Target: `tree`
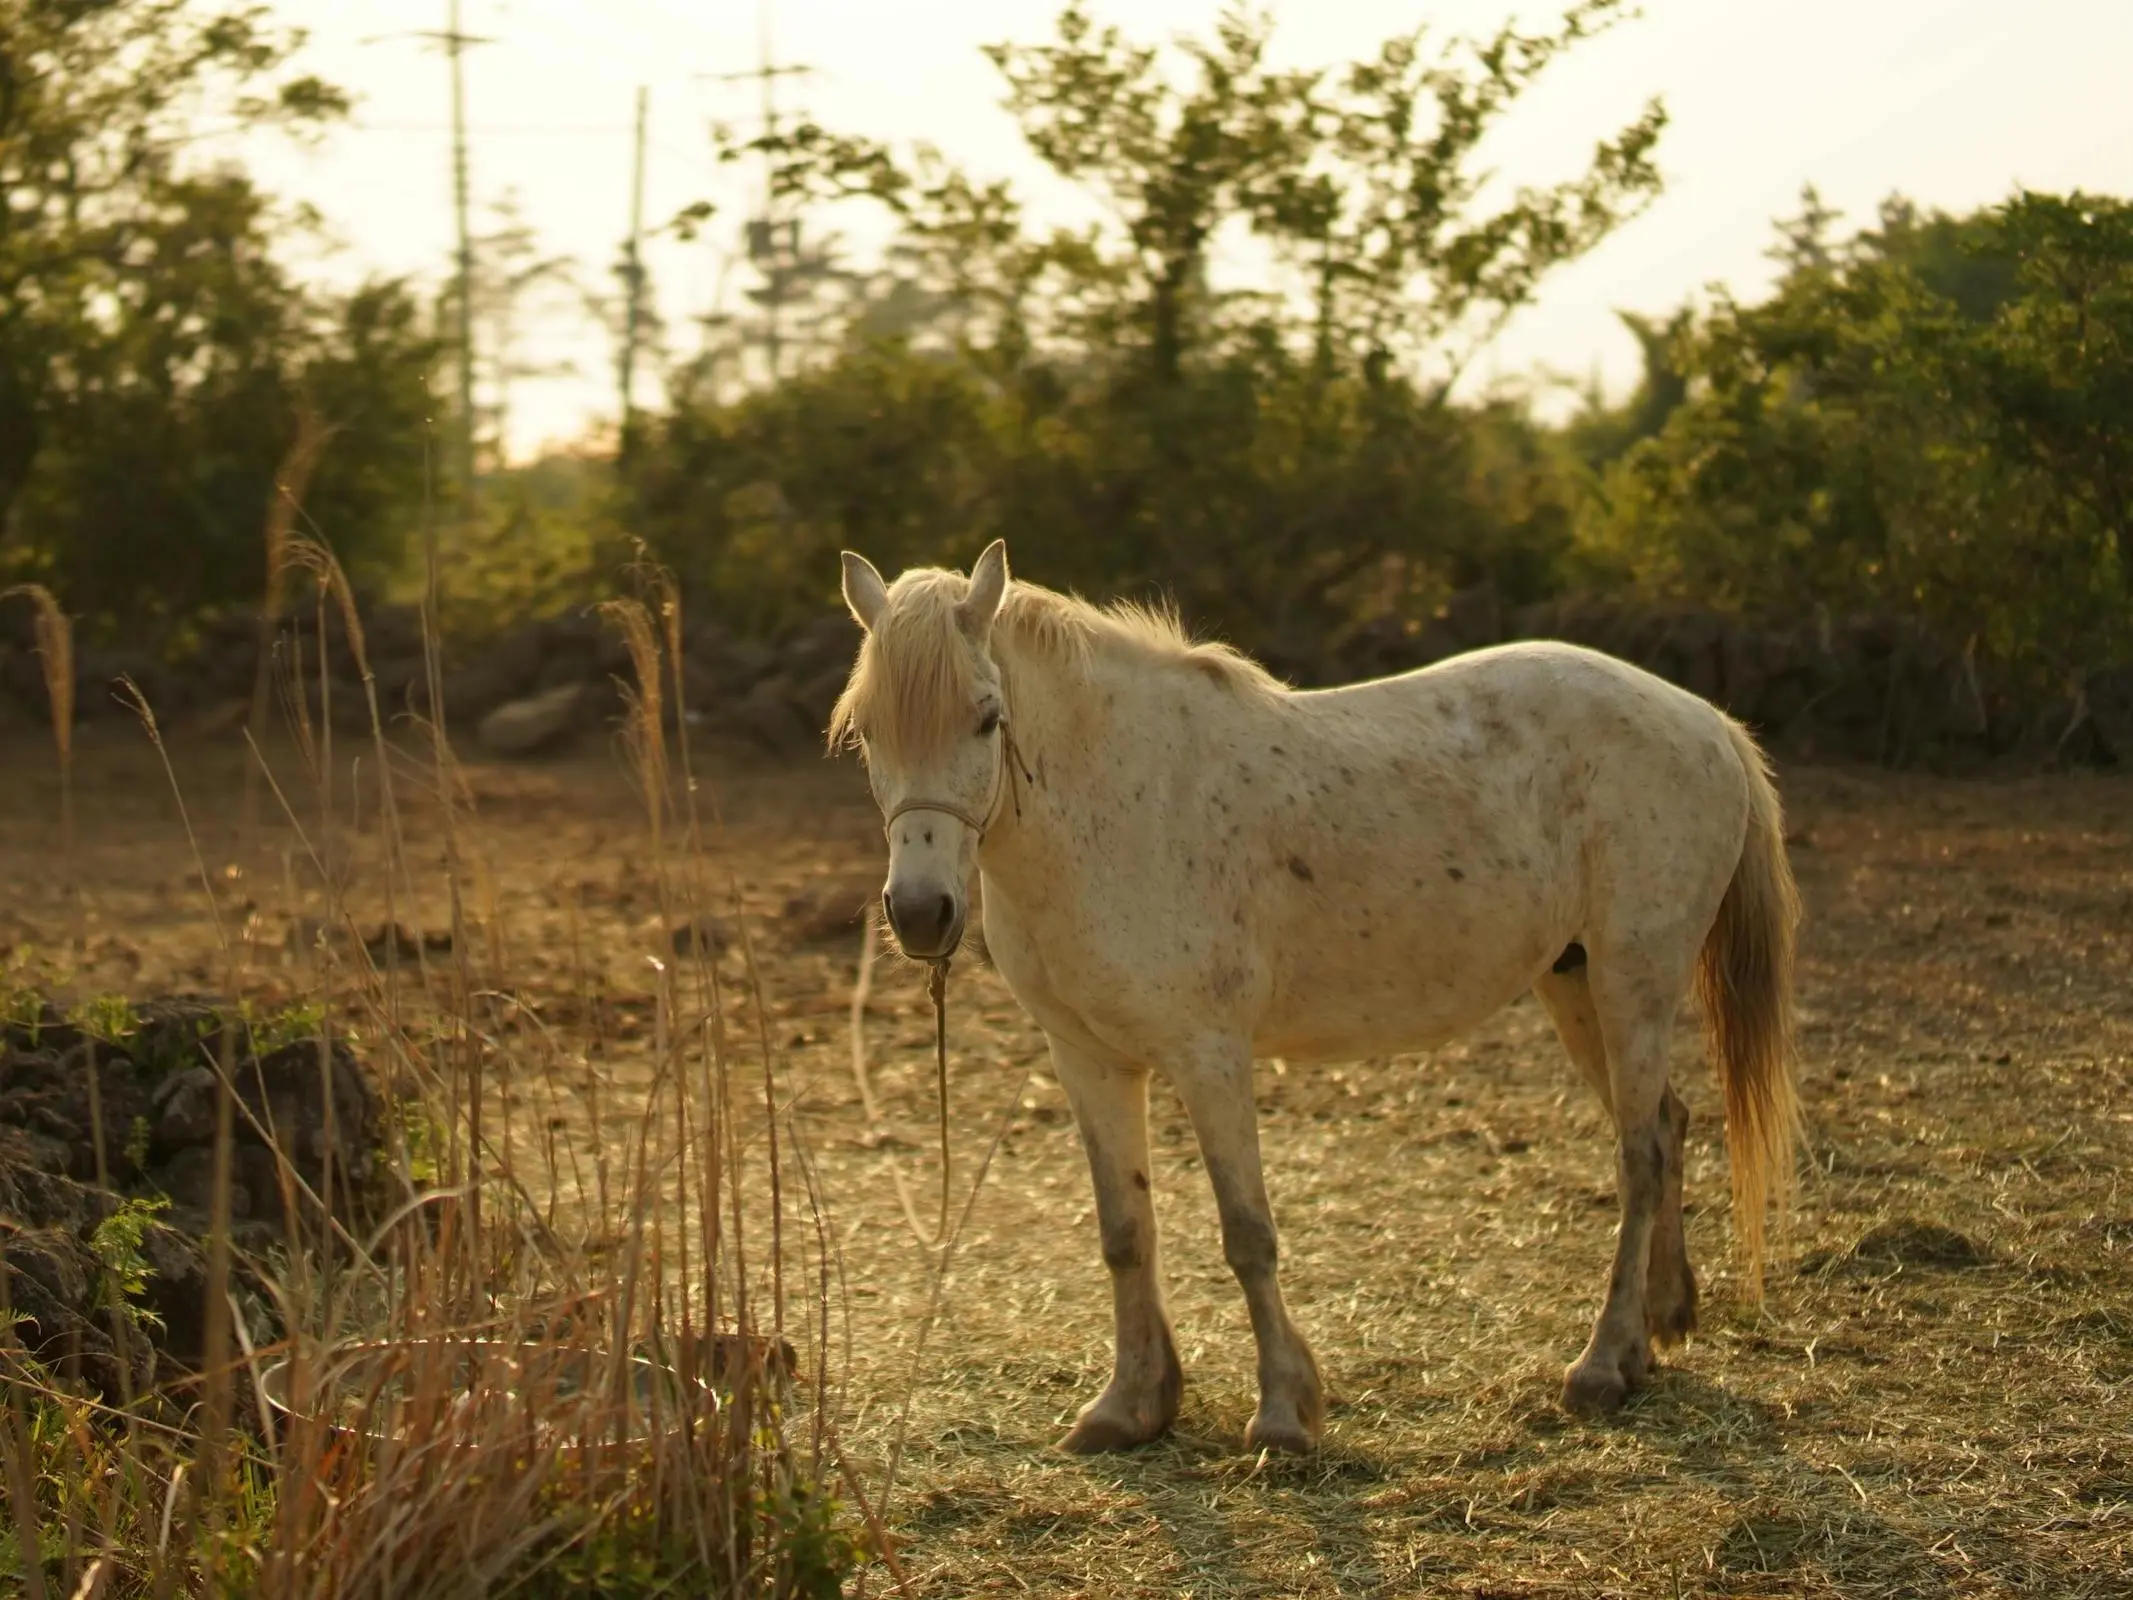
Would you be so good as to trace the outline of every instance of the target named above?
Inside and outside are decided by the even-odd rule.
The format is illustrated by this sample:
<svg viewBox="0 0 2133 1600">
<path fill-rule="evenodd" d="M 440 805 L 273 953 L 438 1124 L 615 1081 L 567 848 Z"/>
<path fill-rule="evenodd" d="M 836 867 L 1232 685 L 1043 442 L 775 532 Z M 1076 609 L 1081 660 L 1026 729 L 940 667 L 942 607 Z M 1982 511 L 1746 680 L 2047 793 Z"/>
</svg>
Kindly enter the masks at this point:
<svg viewBox="0 0 2133 1600">
<path fill-rule="evenodd" d="M 1596 376 L 1586 394 L 1583 409 L 1564 429 L 1565 443 L 1589 470 L 1601 469 L 1641 441 L 1656 435 L 1689 395 L 1689 376 L 1682 366 L 1680 347 L 1694 330 L 1694 310 L 1682 306 L 1662 322 L 1631 312 L 1617 312 L 1618 318 L 1639 343 L 1642 370 L 1637 388 L 1620 408 L 1606 405 Z"/>
<path fill-rule="evenodd" d="M 194 610 L 264 589 L 260 533 L 276 466 L 294 433 L 298 393 L 308 388 L 337 432 L 313 485 L 310 506 L 354 566 L 389 557 L 387 518 L 418 484 L 430 348 L 403 289 L 376 284 L 337 304 L 302 293 L 273 261 L 273 233 L 292 224 L 236 170 L 187 166 L 188 136 L 207 118 L 238 126 L 317 127 L 345 108 L 338 92 L 310 77 L 271 82 L 297 41 L 266 26 L 264 8 L 218 9 L 183 0 L 0 0 L 0 569 L 45 580 L 96 629 L 166 640 Z"/>
<path fill-rule="evenodd" d="M 1695 394 L 1609 471 L 1586 521 L 1587 537 L 1651 587 L 1781 616 L 1854 608 L 1909 621 L 1947 650 L 1980 653 L 2011 670 L 2049 680 L 2117 658 L 2133 643 L 2127 487 L 2133 454 L 2133 207 L 2119 201 L 2025 194 L 1969 218 L 1924 220 L 1896 202 L 1883 208 L 1881 229 L 1799 261 L 1765 304 L 1745 307 L 1723 300 L 1684 343 Z"/>
<path fill-rule="evenodd" d="M 1551 31 L 1442 44 L 1406 36 L 1340 73 L 1278 71 L 1267 64 L 1270 22 L 1240 11 L 1172 54 L 1135 43 L 1070 4 L 1049 43 L 991 49 L 1026 144 L 1053 170 L 1100 200 L 1112 225 L 1038 232 L 1009 186 L 974 179 L 923 148 L 907 153 L 808 123 L 725 149 L 772 158 L 774 195 L 787 207 L 864 197 L 888 205 L 903 225 L 901 272 L 928 314 L 888 340 L 864 328 L 806 381 L 810 409 L 790 412 L 768 396 L 736 402 L 702 385 L 677 408 L 641 524 L 664 555 L 735 596 L 751 565 L 734 554 L 777 530 L 759 615 L 821 604 L 835 546 L 878 522 L 825 475 L 833 459 L 896 507 L 936 506 L 931 523 L 898 517 L 883 555 L 940 559 L 973 552 L 986 531 L 1014 532 L 1027 569 L 1050 581 L 1111 593 L 1167 588 L 1199 618 L 1303 673 L 1323 664 L 1325 643 L 1372 609 L 1432 605 L 1453 587 L 1492 580 L 1516 600 L 1541 592 L 1570 535 L 1555 466 L 1526 422 L 1505 407 L 1457 408 L 1447 396 L 1464 363 L 1556 267 L 1589 249 L 1657 191 L 1653 150 L 1665 117 L 1656 103 L 1598 148 L 1578 177 L 1488 203 L 1480 141 L 1552 61 L 1623 14 L 1615 0 L 1586 0 Z M 1278 260 L 1275 275 L 1253 284 L 1223 284 L 1211 268 L 1220 238 L 1257 236 Z M 794 453 L 738 445 L 776 415 Z M 895 394 L 923 397 L 955 425 L 916 426 Z"/>
<path fill-rule="evenodd" d="M 961 258 L 944 287 L 964 292 L 987 279 L 1002 302 L 1019 305 L 1041 285 L 1078 302 L 1062 330 L 1085 344 L 1128 342 L 1162 382 L 1227 332 L 1251 333 L 1282 321 L 1280 285 L 1222 292 L 1209 281 L 1209 253 L 1225 228 L 1258 234 L 1305 279 L 1311 347 L 1324 370 L 1415 371 L 1432 355 L 1446 357 L 1442 388 L 1554 269 L 1588 251 L 1658 192 L 1653 154 L 1666 117 L 1658 101 L 1596 150 L 1583 175 L 1549 187 L 1521 189 L 1496 211 L 1479 210 L 1487 175 L 1475 165 L 1482 140 L 1555 59 L 1626 15 L 1622 0 L 1580 0 L 1552 33 L 1528 34 L 1509 24 L 1487 40 L 1452 39 L 1432 54 L 1422 33 L 1398 37 L 1344 72 L 1274 71 L 1266 63 L 1272 20 L 1240 9 L 1224 13 L 1212 39 L 1180 42 L 1191 82 L 1180 87 L 1161 52 L 1094 23 L 1078 0 L 1059 15 L 1054 43 L 989 47 L 1025 142 L 1056 174 L 1087 189 L 1117 226 L 1029 241 L 1011 193 L 961 176 L 923 149 L 904 162 L 874 141 L 834 134 L 812 123 L 725 149 L 730 159 L 755 151 L 773 157 L 779 193 L 814 200 L 866 193 L 894 207 L 922 246 Z M 1446 355 L 1444 342 L 1464 333 L 1465 347 Z"/>
<path fill-rule="evenodd" d="M 295 41 L 264 29 L 264 7 L 208 12 L 184 0 L 0 0 L 0 441 L 0 521 L 6 518 L 41 443 L 47 396 L 69 382 L 84 333 L 105 333 L 146 277 L 166 260 L 156 235 L 196 214 L 205 197 L 177 171 L 188 125 L 211 107 L 246 123 L 311 124 L 345 110 L 343 97 L 314 78 L 297 78 L 264 95 L 253 86 L 285 60 Z"/>
</svg>

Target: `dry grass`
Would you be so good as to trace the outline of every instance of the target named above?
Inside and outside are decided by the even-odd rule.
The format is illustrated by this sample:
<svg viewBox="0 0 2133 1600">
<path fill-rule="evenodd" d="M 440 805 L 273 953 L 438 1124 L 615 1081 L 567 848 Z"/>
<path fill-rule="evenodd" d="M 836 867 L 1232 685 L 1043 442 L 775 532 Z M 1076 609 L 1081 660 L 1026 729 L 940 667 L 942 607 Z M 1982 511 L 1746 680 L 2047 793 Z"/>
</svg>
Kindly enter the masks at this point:
<svg viewBox="0 0 2133 1600">
<path fill-rule="evenodd" d="M 407 1200 L 359 1239 L 287 1155 L 278 1161 L 287 1235 L 252 1261 L 274 1303 L 272 1330 L 238 1301 L 231 1244 L 231 1174 L 237 1117 L 273 1143 L 237 1096 L 225 1033 L 209 1241 L 204 1371 L 188 1392 L 98 1397 L 70 1385 L 13 1339 L 0 1260 L 0 1465 L 8 1496 L 0 1543 L 30 1600 L 53 1595 L 480 1596 L 494 1594 L 823 1594 L 847 1560 L 854 1533 L 825 1492 L 842 1448 L 829 1414 L 791 1386 L 791 1328 L 808 1353 L 814 1396 L 825 1392 L 831 1248 L 807 1189 L 785 1194 L 777 1139 L 785 1114 L 772 1055 L 736 1030 L 724 977 L 711 961 L 655 963 L 648 991 L 649 1075 L 629 1102 L 600 1115 L 596 1028 L 569 1041 L 546 1029 L 516 984 L 464 778 L 440 726 L 405 747 L 373 719 L 372 766 L 339 771 L 324 706 L 292 675 L 293 746 L 271 752 L 247 729 L 248 763 L 281 807 L 282 891 L 313 909 L 295 966 L 262 984 L 246 868 L 229 856 L 254 848 L 252 821 L 195 829 L 237 787 L 213 785 L 210 808 L 190 804 L 178 757 L 137 692 L 135 707 L 195 892 L 164 885 L 210 937 L 181 979 L 247 1002 L 306 1002 L 332 1107 L 330 1036 L 353 1035 L 402 1100 L 388 1157 Z M 629 743 L 649 837 L 662 840 L 677 803 L 694 816 L 693 773 L 670 763 L 659 708 L 664 644 L 642 605 L 618 612 L 640 673 Z M 361 893 L 386 908 L 441 897 L 449 909 L 450 959 L 406 982 L 394 943 L 359 939 L 352 863 L 330 864 L 344 794 L 369 822 Z M 655 849 L 649 873 L 668 918 L 698 914 L 707 884 L 693 819 L 677 860 Z M 13 947 L 10 981 L 92 994 L 93 940 L 51 956 Z M 329 553 L 292 539 L 280 559 L 321 579 L 320 612 L 348 595 Z M 595 1113 L 581 1140 L 562 1117 L 514 1117 L 521 1096 L 556 1105 L 583 1090 Z M 426 790 L 431 836 L 412 849 L 397 792 Z M 93 929 L 112 902 L 92 893 L 84 915 Z M 597 987 L 580 981 L 570 997 L 597 1010 Z M 759 1173 L 770 1186 L 767 1210 L 748 1194 Z M 62 793 L 71 792 L 70 748 L 62 738 Z M 351 611 L 346 631 L 361 660 L 362 631 Z M 788 1267 L 810 1270 L 787 1294 Z"/>
<path fill-rule="evenodd" d="M 1130 1457 L 1069 1461 L 1048 1448 L 1107 1367 L 1108 1303 L 1080 1151 L 1036 1034 L 989 972 L 963 962 L 952 989 L 957 1171 L 971 1173 L 1018 1078 L 1025 1081 L 930 1323 L 940 1258 L 913 1240 L 893 1172 L 924 1193 L 931 1177 L 932 1045 L 922 974 L 884 964 L 865 998 L 872 1112 L 850 1069 L 854 932 L 817 945 L 785 902 L 835 886 L 856 908 L 878 866 L 879 832 L 854 769 L 735 767 L 714 751 L 725 825 L 705 825 L 703 901 L 737 936 L 715 961 L 735 1035 L 765 1045 L 787 1121 L 779 1161 L 788 1197 L 815 1186 L 824 1210 L 768 1248 L 762 1119 L 728 1121 L 764 1301 L 782 1278 L 808 1381 L 870 1494 L 904 1440 L 889 1522 L 914 1594 L 2106 1596 L 2133 1593 L 2133 1121 L 2133 784 L 2090 778 L 1959 783 L 1811 770 L 1785 775 L 1807 917 L 1801 945 L 1807 1155 L 1796 1241 L 1757 1314 L 1732 1278 L 1716 1089 L 1686 1018 L 1677 1060 L 1693 1111 L 1690 1244 L 1706 1282 L 1707 1327 L 1617 1422 L 1589 1427 L 1561 1416 L 1553 1396 L 1601 1293 L 1614 1214 L 1602 1127 L 1533 1006 L 1434 1056 L 1262 1074 L 1265 1140 L 1291 1301 L 1336 1394 L 1324 1453 L 1300 1464 L 1242 1454 L 1253 1377 L 1248 1334 L 1182 1113 L 1158 1100 L 1156 1177 L 1168 1279 L 1191 1386 L 1177 1437 Z M 411 793 L 400 817 L 410 861 L 440 860 L 446 800 L 481 838 L 491 878 L 471 947 L 504 947 L 521 1011 L 492 1034 L 494 1138 L 554 1147 L 588 1192 L 641 1160 L 629 1134 L 721 1103 L 659 1071 L 676 1028 L 653 963 L 676 965 L 661 880 L 690 857 L 680 827 L 655 852 L 641 806 L 602 753 L 538 769 L 469 768 L 459 789 Z M 212 933 L 182 889 L 183 843 L 132 752 L 99 747 L 84 791 L 84 869 L 96 922 L 66 976 L 85 989 L 169 987 L 212 969 Z M 268 997 L 311 981 L 281 957 L 282 928 L 319 905 L 265 847 L 217 885 L 254 989 Z M 50 812 L 0 817 L 0 937 L 47 947 L 63 906 L 49 877 Z M 351 915 L 367 926 L 383 915 L 385 844 L 375 817 L 350 839 Z M 233 794 L 242 769 L 230 752 L 177 746 L 190 792 Z M 406 888 L 399 914 L 426 930 L 451 916 L 433 870 Z M 459 980 L 409 973 L 410 1004 Z M 520 1070 L 552 1050 L 573 1073 Z"/>
<path fill-rule="evenodd" d="M 76 828 L 73 782 L 73 761 L 76 681 L 71 621 L 50 591 L 40 584 L 24 583 L 0 592 L 0 602 L 15 598 L 25 599 L 33 608 L 35 634 L 42 678 L 45 686 L 49 724 L 56 756 L 59 783 L 58 808 L 61 824 L 61 859 L 69 890 L 72 886 Z"/>
</svg>

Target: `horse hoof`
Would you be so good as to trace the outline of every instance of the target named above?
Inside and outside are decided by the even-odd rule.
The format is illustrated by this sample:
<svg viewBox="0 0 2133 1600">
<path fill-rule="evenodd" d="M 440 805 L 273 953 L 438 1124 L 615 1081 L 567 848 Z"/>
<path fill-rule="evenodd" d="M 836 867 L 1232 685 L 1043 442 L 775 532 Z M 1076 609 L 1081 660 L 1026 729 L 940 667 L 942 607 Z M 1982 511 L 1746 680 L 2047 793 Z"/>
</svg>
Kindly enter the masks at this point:
<svg viewBox="0 0 2133 1600">
<path fill-rule="evenodd" d="M 1061 1452 L 1074 1455 L 1090 1455 L 1132 1449 L 1149 1442 L 1165 1431 L 1166 1424 L 1147 1425 L 1092 1406 L 1083 1412 L 1069 1431 L 1057 1444 Z"/>
<path fill-rule="evenodd" d="M 1566 1375 L 1562 1395 L 1563 1409 L 1584 1419 L 1604 1418 L 1619 1410 L 1629 1394 L 1632 1385 L 1614 1363 L 1587 1360 L 1571 1367 Z"/>
<path fill-rule="evenodd" d="M 1265 1450 L 1302 1456 L 1314 1453 L 1319 1442 L 1315 1433 L 1294 1420 L 1281 1421 L 1256 1415 L 1246 1430 L 1245 1439 L 1247 1449 L 1254 1452 Z"/>
</svg>

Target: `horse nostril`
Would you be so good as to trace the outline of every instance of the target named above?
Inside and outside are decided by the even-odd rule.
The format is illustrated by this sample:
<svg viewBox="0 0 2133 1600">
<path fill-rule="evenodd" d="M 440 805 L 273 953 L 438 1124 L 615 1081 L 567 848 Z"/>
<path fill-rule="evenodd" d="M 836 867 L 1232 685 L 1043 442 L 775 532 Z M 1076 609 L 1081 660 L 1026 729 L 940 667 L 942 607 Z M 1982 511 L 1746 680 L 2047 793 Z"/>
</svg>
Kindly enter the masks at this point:
<svg viewBox="0 0 2133 1600">
<path fill-rule="evenodd" d="M 940 935 L 945 936 L 953 925 L 956 909 L 953 897 L 944 893 L 939 899 L 937 915 L 937 927 Z"/>
</svg>

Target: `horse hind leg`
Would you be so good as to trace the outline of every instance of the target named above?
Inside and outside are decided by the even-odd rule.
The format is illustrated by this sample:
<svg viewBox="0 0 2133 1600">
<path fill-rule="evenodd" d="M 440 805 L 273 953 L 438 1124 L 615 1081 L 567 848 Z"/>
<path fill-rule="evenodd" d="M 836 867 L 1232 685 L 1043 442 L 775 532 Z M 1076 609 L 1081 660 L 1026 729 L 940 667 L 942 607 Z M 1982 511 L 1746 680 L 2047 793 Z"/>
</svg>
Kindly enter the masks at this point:
<svg viewBox="0 0 2133 1600">
<path fill-rule="evenodd" d="M 1667 1087 L 1663 1105 L 1667 1145 L 1659 1202 L 1648 1260 L 1646 1323 L 1654 1344 L 1663 1349 L 1680 1345 L 1698 1326 L 1698 1288 L 1686 1245 L 1683 1212 L 1683 1186 L 1688 1109 L 1672 1086 Z"/>
<path fill-rule="evenodd" d="M 1565 1404 L 1586 1413 L 1611 1410 L 1649 1371 L 1651 1347 L 1675 1345 L 1695 1324 L 1696 1286 L 1686 1251 L 1680 1206 L 1683 1144 L 1687 1125 L 1686 1108 L 1667 1082 L 1667 1042 L 1676 1003 L 1650 998 L 1663 992 L 1659 986 L 1617 984 L 1623 995 L 1647 996 L 1647 1003 L 1622 1007 L 1632 1013 L 1609 1029 L 1595 1000 L 1588 966 L 1579 964 L 1548 973 L 1535 986 L 1572 1061 L 1616 1124 L 1622 1224 L 1607 1300 L 1586 1351 L 1566 1377 Z"/>
<path fill-rule="evenodd" d="M 1574 965 L 1561 965 L 1537 981 L 1534 991 L 1548 1012 L 1567 1055 L 1612 1121 L 1613 1101 L 1607 1057 L 1598 1016 L 1594 1008 L 1581 948 L 1573 946 L 1581 959 Z"/>
<path fill-rule="evenodd" d="M 1698 1288 L 1686 1247 L 1682 1208 L 1683 1157 L 1690 1113 L 1672 1086 L 1667 1087 L 1664 1108 L 1668 1148 L 1647 1268 L 1646 1298 L 1648 1331 L 1660 1349 L 1676 1346 L 1697 1327 Z M 1544 975 L 1535 987 L 1573 1064 L 1613 1122 L 1614 1108 L 1607 1055 L 1583 960 Z"/>
</svg>

